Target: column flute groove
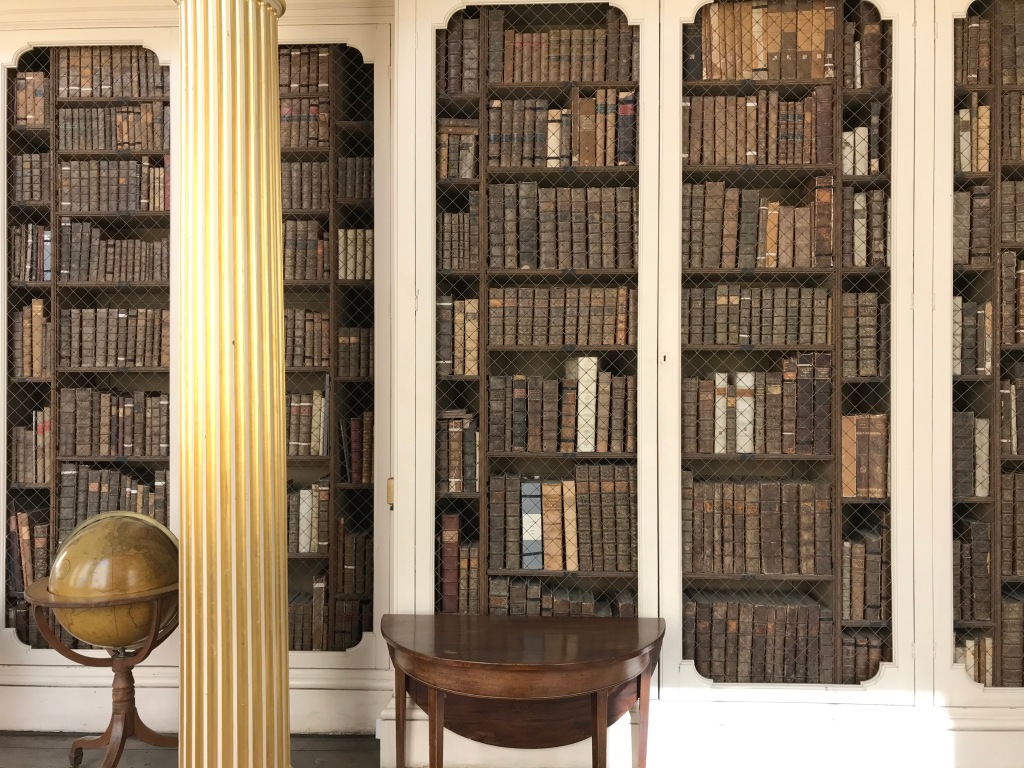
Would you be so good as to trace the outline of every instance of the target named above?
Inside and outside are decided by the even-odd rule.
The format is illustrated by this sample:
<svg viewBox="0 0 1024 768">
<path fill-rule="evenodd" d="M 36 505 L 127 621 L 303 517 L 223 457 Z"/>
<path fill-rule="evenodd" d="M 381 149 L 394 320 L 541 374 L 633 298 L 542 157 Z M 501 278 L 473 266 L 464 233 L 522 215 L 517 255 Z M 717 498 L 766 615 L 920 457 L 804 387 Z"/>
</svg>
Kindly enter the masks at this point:
<svg viewBox="0 0 1024 768">
<path fill-rule="evenodd" d="M 181 680 L 179 765 L 191 768 L 286 768 L 289 756 L 288 659 L 286 637 L 287 578 L 283 321 L 283 281 L 277 24 L 286 7 L 276 0 L 178 0 L 180 17 L 179 146 L 174 207 L 179 236 L 179 316 L 172 318 L 178 392 L 179 468 L 181 503 Z"/>
</svg>

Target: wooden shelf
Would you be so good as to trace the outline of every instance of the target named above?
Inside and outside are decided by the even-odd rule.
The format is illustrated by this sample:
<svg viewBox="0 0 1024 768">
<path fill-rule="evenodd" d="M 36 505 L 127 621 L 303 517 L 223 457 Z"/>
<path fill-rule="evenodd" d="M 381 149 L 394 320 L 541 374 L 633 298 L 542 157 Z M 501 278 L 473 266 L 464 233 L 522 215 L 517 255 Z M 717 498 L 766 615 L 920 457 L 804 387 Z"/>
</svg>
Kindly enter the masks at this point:
<svg viewBox="0 0 1024 768">
<path fill-rule="evenodd" d="M 871 505 L 880 506 L 889 504 L 891 500 L 888 496 L 884 497 L 851 497 L 843 496 L 839 498 L 843 505 Z"/>
<path fill-rule="evenodd" d="M 152 464 L 157 465 L 169 465 L 170 461 L 170 456 L 82 456 L 72 455 L 70 456 L 57 456 L 55 461 L 60 462 L 95 463 L 108 463 L 138 465 Z"/>
<path fill-rule="evenodd" d="M 560 459 L 572 461 L 630 460 L 636 461 L 636 453 L 618 452 L 542 452 L 512 451 L 505 452 L 489 451 L 485 453 L 489 458 L 496 459 Z"/>
<path fill-rule="evenodd" d="M 544 345 L 487 345 L 486 350 L 490 352 L 511 353 L 526 353 L 537 352 L 574 354 L 579 353 L 636 353 L 637 347 L 628 345 L 562 345 L 558 346 Z"/>
<path fill-rule="evenodd" d="M 171 284 L 166 281 L 93 281 L 89 282 L 83 281 L 73 281 L 57 280 L 57 290 L 119 291 L 132 291 L 140 289 L 152 289 L 169 290 Z"/>
<path fill-rule="evenodd" d="M 742 279 L 785 278 L 808 276 L 833 276 L 835 272 L 835 267 L 821 267 L 817 268 L 682 268 L 682 278 L 721 277 L 729 277 Z"/>
<path fill-rule="evenodd" d="M 456 500 L 460 499 L 465 500 L 476 500 L 480 498 L 480 491 L 464 491 L 460 492 L 446 491 L 436 491 L 436 498 L 439 500 L 443 500 L 447 499 Z"/>
<path fill-rule="evenodd" d="M 169 368 L 165 367 L 146 367 L 142 366 L 136 367 L 79 367 L 58 367 L 58 374 L 114 373 L 130 374 L 149 373 L 166 374 L 170 372 Z"/>
<path fill-rule="evenodd" d="M 737 461 L 741 462 L 752 461 L 786 462 L 807 461 L 819 461 L 824 462 L 831 461 L 835 458 L 830 455 L 790 454 L 742 454 L 699 453 L 695 454 L 683 454 L 683 462 L 698 461 Z"/>
<path fill-rule="evenodd" d="M 835 577 L 831 574 L 782 574 L 744 573 L 738 574 L 689 572 L 682 575 L 683 582 L 693 582 L 702 581 L 709 582 L 732 581 L 765 582 L 823 583 L 833 581 Z"/>
<path fill-rule="evenodd" d="M 523 569 L 487 569 L 488 576 L 535 577 L 546 579 L 558 578 L 563 579 L 573 578 L 578 579 L 637 579 L 637 572 L 607 571 L 582 571 Z"/>
<path fill-rule="evenodd" d="M 557 167 L 521 167 L 515 168 L 488 166 L 484 171 L 489 182 L 534 181 L 559 181 L 561 186 L 581 186 L 591 183 L 598 178 L 604 183 L 613 183 L 624 184 L 633 181 L 638 175 L 638 167 L 633 165 L 595 167 L 587 166 Z"/>
<path fill-rule="evenodd" d="M 755 353 L 764 352 L 829 352 L 834 350 L 834 345 L 800 345 L 796 344 L 792 345 L 740 344 L 736 345 L 724 344 L 692 345 L 683 344 L 682 351 L 693 354 L 719 352 Z"/>
<path fill-rule="evenodd" d="M 638 278 L 638 271 L 634 269 L 603 269 L 569 268 L 567 269 L 532 269 L 498 270 L 487 269 L 486 274 L 489 279 L 522 280 L 540 279 L 551 280 L 595 279 L 604 278 Z M 480 277 L 480 271 L 471 272 L 466 271 L 458 274 L 463 275 Z M 451 272 L 439 272 L 439 275 L 446 275 Z"/>
<path fill-rule="evenodd" d="M 288 552 L 288 560 L 323 560 L 329 558 L 332 554 L 328 551 L 324 552 L 312 552 L 304 553 Z"/>
<path fill-rule="evenodd" d="M 74 106 L 81 107 L 94 106 L 99 107 L 139 105 L 147 103 L 161 102 L 165 104 L 170 104 L 170 95 L 165 95 L 146 97 L 120 96 L 94 96 L 80 97 L 60 96 L 56 97 L 55 102 L 58 107 L 65 106 Z"/>
<path fill-rule="evenodd" d="M 56 155 L 63 160 L 131 160 L 144 158 L 163 157 L 170 154 L 170 150 L 156 149 L 82 149 L 66 150 L 58 148 Z"/>
<path fill-rule="evenodd" d="M 842 619 L 841 624 L 843 629 L 865 629 L 886 630 L 890 629 L 890 620 L 860 620 Z"/>
<path fill-rule="evenodd" d="M 155 220 L 164 221 L 169 220 L 170 210 L 152 211 L 96 211 L 66 210 L 62 207 L 58 212 L 58 216 L 62 218 L 114 221 L 119 220 Z"/>
</svg>

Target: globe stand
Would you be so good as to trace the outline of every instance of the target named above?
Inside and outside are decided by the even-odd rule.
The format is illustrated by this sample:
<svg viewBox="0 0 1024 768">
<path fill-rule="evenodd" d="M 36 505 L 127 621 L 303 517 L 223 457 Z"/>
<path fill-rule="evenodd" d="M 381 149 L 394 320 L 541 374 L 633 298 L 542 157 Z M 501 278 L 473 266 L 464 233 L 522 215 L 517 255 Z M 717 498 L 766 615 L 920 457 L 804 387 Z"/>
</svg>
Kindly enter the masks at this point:
<svg viewBox="0 0 1024 768">
<path fill-rule="evenodd" d="M 117 649 L 109 650 L 110 659 L 86 656 L 76 652 L 63 643 L 47 622 L 45 612 L 47 608 L 82 607 L 83 600 L 63 602 L 48 593 L 46 578 L 35 581 L 25 597 L 34 604 L 34 617 L 40 633 L 50 646 L 64 657 L 76 663 L 91 667 L 110 667 L 114 674 L 112 689 L 112 713 L 110 721 L 103 733 L 96 737 L 82 737 L 73 741 L 69 754 L 71 768 L 78 768 L 82 762 L 84 749 L 107 748 L 102 768 L 115 768 L 121 758 L 127 739 L 133 737 L 152 746 L 173 748 L 177 746 L 177 736 L 156 733 L 142 722 L 136 707 L 133 668 L 144 661 L 177 627 L 176 618 L 161 628 L 159 610 L 154 609 L 146 638 L 142 646 L 136 650 Z M 127 604 L 165 601 L 179 590 L 176 584 L 143 595 L 128 598 L 88 601 L 87 606 L 96 608 Z M 33 600 L 33 596 L 38 598 L 45 594 L 45 598 Z"/>
</svg>

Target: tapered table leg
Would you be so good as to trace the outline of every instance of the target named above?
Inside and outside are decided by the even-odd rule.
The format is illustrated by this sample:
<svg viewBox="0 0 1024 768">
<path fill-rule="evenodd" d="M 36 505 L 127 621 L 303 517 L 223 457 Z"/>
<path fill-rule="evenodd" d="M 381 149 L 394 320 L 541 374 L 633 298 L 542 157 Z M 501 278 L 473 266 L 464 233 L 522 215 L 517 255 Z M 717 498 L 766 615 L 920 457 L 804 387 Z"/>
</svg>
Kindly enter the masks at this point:
<svg viewBox="0 0 1024 768">
<path fill-rule="evenodd" d="M 443 739 L 444 717 L 444 702 L 445 696 L 444 692 L 431 687 L 428 692 L 429 745 L 429 768 L 443 768 Z"/>
<path fill-rule="evenodd" d="M 593 694 L 593 719 L 594 731 L 592 739 L 593 755 L 592 768 L 606 768 L 607 764 L 608 699 L 608 689 L 601 689 Z"/>
<path fill-rule="evenodd" d="M 404 672 L 396 666 L 395 673 L 396 741 L 396 768 L 405 768 L 406 730 L 406 677 Z"/>
<path fill-rule="evenodd" d="M 654 665 L 652 660 L 640 675 L 639 682 L 639 721 L 638 768 L 646 768 L 647 752 L 647 743 L 649 723 L 649 712 L 651 679 Z"/>
</svg>

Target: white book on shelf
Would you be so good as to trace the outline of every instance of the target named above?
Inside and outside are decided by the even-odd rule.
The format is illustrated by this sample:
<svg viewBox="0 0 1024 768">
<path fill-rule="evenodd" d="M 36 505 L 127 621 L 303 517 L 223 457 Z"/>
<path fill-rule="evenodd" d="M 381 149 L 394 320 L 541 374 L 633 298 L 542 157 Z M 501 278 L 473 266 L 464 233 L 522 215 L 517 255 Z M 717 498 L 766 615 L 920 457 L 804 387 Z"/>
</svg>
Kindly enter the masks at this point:
<svg viewBox="0 0 1024 768">
<path fill-rule="evenodd" d="M 729 373 L 714 373 L 715 391 L 714 426 L 714 453 L 726 453 L 728 444 L 727 435 L 728 385 Z"/>
<path fill-rule="evenodd" d="M 854 175 L 865 176 L 869 174 L 869 128 L 866 126 L 860 126 L 853 129 L 854 153 Z"/>
<path fill-rule="evenodd" d="M 755 411 L 754 404 L 755 374 L 751 372 L 738 372 L 736 378 L 736 452 L 742 454 L 750 454 L 754 452 L 754 425 Z"/>
<path fill-rule="evenodd" d="M 313 551 L 314 544 L 317 540 L 314 528 L 318 522 L 313 507 L 313 494 L 310 488 L 299 489 L 299 544 L 298 549 L 299 553 L 309 553 Z"/>
<path fill-rule="evenodd" d="M 592 452 L 596 451 L 598 382 L 598 358 L 594 356 L 572 358 L 566 362 L 566 378 L 575 379 L 577 383 L 577 414 L 576 431 L 577 452 Z"/>
<path fill-rule="evenodd" d="M 952 319 L 952 344 L 953 366 L 953 375 L 956 376 L 962 375 L 963 331 L 963 297 L 954 294 L 953 298 Z"/>
<path fill-rule="evenodd" d="M 853 266 L 858 267 L 868 267 L 868 196 L 866 192 L 860 192 L 853 195 Z"/>
<path fill-rule="evenodd" d="M 970 172 L 974 170 L 972 162 L 972 128 L 971 111 L 968 107 L 957 111 L 957 134 L 956 139 L 959 163 L 958 167 L 961 172 Z"/>
<path fill-rule="evenodd" d="M 985 497 L 989 495 L 990 476 L 989 461 L 991 451 L 990 446 L 990 420 L 986 418 L 976 418 L 974 433 L 975 481 L 975 497 Z"/>
</svg>

